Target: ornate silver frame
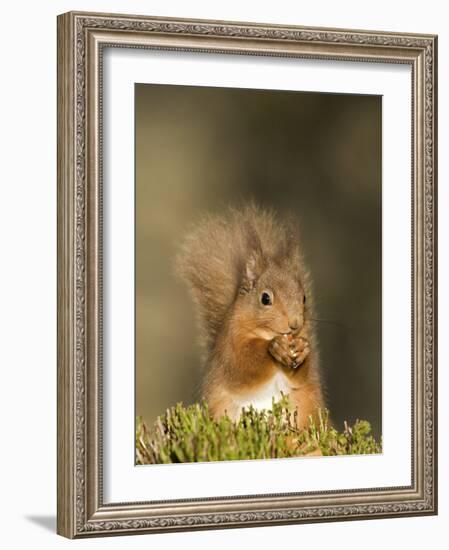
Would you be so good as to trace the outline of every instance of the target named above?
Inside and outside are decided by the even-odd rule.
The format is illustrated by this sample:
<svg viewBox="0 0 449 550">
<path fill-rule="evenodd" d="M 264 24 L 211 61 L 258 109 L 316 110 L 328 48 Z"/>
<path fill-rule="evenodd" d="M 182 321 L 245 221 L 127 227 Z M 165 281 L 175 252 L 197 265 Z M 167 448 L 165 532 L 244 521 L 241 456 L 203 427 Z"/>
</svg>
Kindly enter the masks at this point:
<svg viewBox="0 0 449 550">
<path fill-rule="evenodd" d="M 69 12 L 58 17 L 58 512 L 57 529 L 59 534 L 72 538 L 103 535 L 269 525 L 337 520 L 437 514 L 437 364 L 436 175 L 437 37 L 429 35 L 278 26 L 245 23 L 159 18 L 135 16 Z M 102 297 L 101 241 L 102 234 L 101 81 L 102 53 L 105 46 L 277 56 L 285 56 L 409 64 L 412 69 L 412 123 L 413 127 L 412 236 L 413 323 L 412 346 L 412 482 L 411 486 L 313 493 L 214 498 L 164 502 L 104 504 L 102 494 L 102 413 L 101 409 L 102 337 L 101 303 Z"/>
</svg>

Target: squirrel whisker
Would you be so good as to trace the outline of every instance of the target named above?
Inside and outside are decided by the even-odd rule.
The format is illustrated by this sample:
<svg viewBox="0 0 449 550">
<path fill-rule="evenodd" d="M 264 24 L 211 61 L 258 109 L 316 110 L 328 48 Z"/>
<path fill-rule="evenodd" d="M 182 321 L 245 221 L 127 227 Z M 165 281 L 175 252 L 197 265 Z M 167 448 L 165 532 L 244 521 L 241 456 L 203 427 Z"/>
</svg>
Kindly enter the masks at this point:
<svg viewBox="0 0 449 550">
<path fill-rule="evenodd" d="M 325 323 L 330 324 L 341 327 L 342 328 L 346 328 L 346 325 L 340 322 L 325 319 L 307 318 L 306 320 L 308 321 Z"/>
</svg>

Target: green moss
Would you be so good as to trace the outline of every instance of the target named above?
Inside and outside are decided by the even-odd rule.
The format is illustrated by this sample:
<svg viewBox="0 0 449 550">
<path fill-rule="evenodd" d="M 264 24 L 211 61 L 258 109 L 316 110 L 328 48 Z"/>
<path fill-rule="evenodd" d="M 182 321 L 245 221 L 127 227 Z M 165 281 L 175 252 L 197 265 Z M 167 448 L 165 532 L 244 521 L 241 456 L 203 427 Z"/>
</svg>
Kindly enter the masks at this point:
<svg viewBox="0 0 449 550">
<path fill-rule="evenodd" d="M 180 403 L 166 411 L 164 415 L 159 417 L 150 430 L 140 417 L 137 418 L 136 441 L 136 464 L 198 462 L 211 461 L 278 458 L 308 455 L 312 454 L 321 455 L 372 454 L 381 452 L 381 445 L 371 434 L 371 427 L 368 421 L 357 421 L 352 427 L 345 424 L 343 431 L 339 432 L 329 424 L 328 410 L 320 411 L 319 422 L 315 424 L 310 418 L 308 428 L 301 430 L 297 428 L 296 414 L 290 411 L 288 402 L 286 398 L 277 403 L 273 403 L 273 411 L 258 411 L 251 407 L 244 410 L 239 421 L 235 423 L 225 415 L 217 421 L 212 418 L 206 403 L 196 404 L 186 407 Z"/>
</svg>

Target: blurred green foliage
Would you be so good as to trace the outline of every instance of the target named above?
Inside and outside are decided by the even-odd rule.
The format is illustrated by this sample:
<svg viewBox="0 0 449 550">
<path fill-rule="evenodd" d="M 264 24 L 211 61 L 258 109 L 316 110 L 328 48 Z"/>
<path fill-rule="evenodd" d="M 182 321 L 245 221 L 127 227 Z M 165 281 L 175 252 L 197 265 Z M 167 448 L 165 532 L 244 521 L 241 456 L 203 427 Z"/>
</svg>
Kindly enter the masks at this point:
<svg viewBox="0 0 449 550">
<path fill-rule="evenodd" d="M 156 84 L 135 84 L 136 158 L 136 415 L 141 414 L 149 427 L 169 407 L 180 401 L 189 406 L 200 400 L 204 369 L 193 306 L 184 284 L 176 278 L 173 263 L 184 234 L 206 214 L 220 213 L 224 207 L 241 205 L 252 200 L 264 207 L 274 209 L 281 217 L 292 214 L 299 223 L 305 258 L 313 280 L 321 374 L 326 390 L 326 402 L 336 426 L 342 427 L 345 419 L 353 425 L 357 418 L 369 418 L 376 439 L 382 432 L 382 95 L 314 93 L 289 90 L 273 90 Z M 296 59 L 284 59 L 285 70 L 298 70 Z"/>
</svg>

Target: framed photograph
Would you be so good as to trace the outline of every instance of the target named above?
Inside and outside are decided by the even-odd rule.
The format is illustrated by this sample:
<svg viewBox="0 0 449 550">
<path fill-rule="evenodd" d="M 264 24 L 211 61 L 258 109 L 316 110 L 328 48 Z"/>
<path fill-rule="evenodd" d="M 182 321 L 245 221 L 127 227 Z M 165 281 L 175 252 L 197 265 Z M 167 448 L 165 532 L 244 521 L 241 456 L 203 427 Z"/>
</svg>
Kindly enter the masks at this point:
<svg viewBox="0 0 449 550">
<path fill-rule="evenodd" d="M 437 37 L 432 35 L 278 26 L 259 24 L 72 12 L 58 16 L 58 533 L 69 538 L 110 535 L 437 514 L 436 271 Z"/>
</svg>

